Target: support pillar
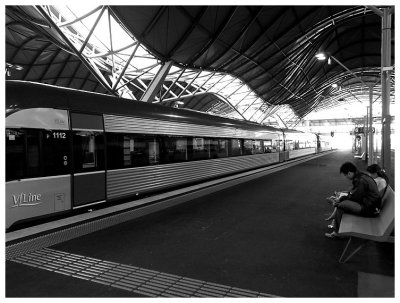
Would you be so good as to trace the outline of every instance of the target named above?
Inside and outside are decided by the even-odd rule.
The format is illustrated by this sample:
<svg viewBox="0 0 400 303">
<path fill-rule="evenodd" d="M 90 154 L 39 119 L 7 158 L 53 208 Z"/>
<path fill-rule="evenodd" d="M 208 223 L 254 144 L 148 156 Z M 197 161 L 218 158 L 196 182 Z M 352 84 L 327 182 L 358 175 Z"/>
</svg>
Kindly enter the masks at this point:
<svg viewBox="0 0 400 303">
<path fill-rule="evenodd" d="M 369 143 L 368 131 L 369 121 L 368 122 L 369 114 L 369 106 L 367 106 L 367 112 L 364 118 L 364 137 L 362 141 L 362 150 L 365 151 L 361 154 L 363 155 L 362 160 L 364 160 L 366 162 L 368 161 Z M 364 145 L 366 146 L 363 146 Z"/>
<path fill-rule="evenodd" d="M 392 69 L 391 60 L 391 23 L 392 25 L 391 16 L 392 8 L 383 8 L 382 23 L 382 59 L 381 63 L 382 69 L 381 73 L 382 95 L 382 166 L 390 176 L 392 172 L 391 149 L 391 127 L 390 104 L 390 88 L 391 86 L 390 81 Z"/>
<path fill-rule="evenodd" d="M 156 75 L 151 82 L 149 86 L 146 91 L 141 98 L 140 101 L 149 102 L 153 102 L 154 100 L 155 95 L 157 94 L 165 79 L 168 74 L 170 69 L 172 65 L 172 61 L 169 61 L 164 64 Z"/>
<path fill-rule="evenodd" d="M 374 150 L 374 144 L 373 135 L 374 137 L 373 128 L 373 87 L 371 86 L 369 86 L 369 138 L 368 161 L 368 165 L 375 163 Z"/>
</svg>

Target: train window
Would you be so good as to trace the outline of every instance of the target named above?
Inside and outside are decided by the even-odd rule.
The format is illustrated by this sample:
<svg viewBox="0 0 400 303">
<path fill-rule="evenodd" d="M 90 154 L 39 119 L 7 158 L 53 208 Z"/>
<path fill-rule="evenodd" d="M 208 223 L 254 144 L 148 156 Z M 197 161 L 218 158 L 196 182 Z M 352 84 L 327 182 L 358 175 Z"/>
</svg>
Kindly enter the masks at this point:
<svg viewBox="0 0 400 303">
<path fill-rule="evenodd" d="M 155 143 L 154 145 L 155 139 L 152 137 L 141 136 L 135 135 L 122 135 L 123 140 L 122 144 L 123 160 L 123 167 L 130 167 L 145 166 L 151 164 L 157 164 L 157 159 L 159 152 L 158 153 Z"/>
<path fill-rule="evenodd" d="M 230 142 L 230 151 L 229 155 L 232 156 L 237 156 L 242 155 L 242 146 L 241 141 L 243 140 L 237 139 L 231 139 Z"/>
<path fill-rule="evenodd" d="M 25 151 L 25 136 L 24 131 L 20 130 L 7 129 L 6 132 L 6 181 L 21 179 L 24 177 Z"/>
<path fill-rule="evenodd" d="M 210 139 L 210 157 L 213 158 L 219 158 L 228 157 L 228 140 L 226 139 Z"/>
<path fill-rule="evenodd" d="M 221 158 L 246 154 L 252 154 L 277 151 L 278 140 L 253 140 L 210 138 L 194 137 L 190 138 L 178 136 L 157 136 L 147 135 L 107 133 L 107 169 L 116 169 L 149 165 L 173 163 L 187 161 Z M 94 165 L 93 162 L 87 163 L 84 165 Z"/>
<path fill-rule="evenodd" d="M 253 143 L 253 152 L 256 154 L 263 153 L 262 146 L 262 142 L 259 140 L 254 140 Z"/>
<path fill-rule="evenodd" d="M 125 135 L 123 144 L 124 156 L 124 167 L 133 166 L 144 166 L 149 164 L 150 154 L 150 148 L 147 143 L 145 138 L 141 138 L 130 135 Z"/>
<path fill-rule="evenodd" d="M 229 141 L 226 139 L 219 139 L 218 142 L 219 146 L 218 155 L 220 157 L 228 157 L 229 153 Z"/>
<path fill-rule="evenodd" d="M 279 150 L 284 151 L 285 149 L 285 141 L 283 140 L 277 140 L 278 151 Z"/>
<path fill-rule="evenodd" d="M 107 165 L 108 169 L 115 169 L 151 165 L 158 164 L 160 160 L 159 143 L 156 137 L 149 136 L 130 134 L 119 134 L 107 133 Z"/>
<path fill-rule="evenodd" d="M 111 133 L 107 133 L 107 169 L 114 169 L 123 168 L 125 163 L 128 168 L 130 165 L 130 155 L 123 149 L 124 141 L 124 135 Z"/>
<path fill-rule="evenodd" d="M 122 167 L 130 167 L 134 166 L 134 162 L 141 162 L 143 161 L 142 165 L 147 165 L 146 156 L 146 143 L 139 140 L 132 135 L 121 135 L 122 142 L 122 155 L 123 153 L 122 161 Z M 140 164 L 136 166 L 141 166 Z"/>
<path fill-rule="evenodd" d="M 39 131 L 33 130 L 31 130 L 26 132 L 26 148 L 27 152 L 26 171 L 26 177 L 35 177 L 40 176 L 40 156 L 39 152 L 40 148 L 40 135 Z"/>
<path fill-rule="evenodd" d="M 74 163 L 74 168 L 75 172 L 82 172 L 98 170 L 104 169 L 104 146 L 103 133 L 99 132 L 89 131 L 73 131 L 73 141 Z"/>
<path fill-rule="evenodd" d="M 6 181 L 28 178 L 59 175 L 69 173 L 69 166 L 68 151 L 69 147 L 68 140 L 68 133 L 64 132 L 30 129 L 18 130 L 6 129 Z"/>
<path fill-rule="evenodd" d="M 210 139 L 200 138 L 193 138 L 188 140 L 188 144 L 189 158 L 191 160 L 196 160 L 209 159 L 210 155 Z"/>
<path fill-rule="evenodd" d="M 148 156 L 149 161 L 149 165 L 156 165 L 160 163 L 160 145 L 157 139 L 155 138 L 150 139 L 152 140 L 148 140 L 148 152 L 149 158 Z"/>
<path fill-rule="evenodd" d="M 64 131 L 49 131 L 45 130 L 47 131 L 43 131 L 43 145 L 43 167 L 45 176 L 53 175 L 57 175 L 68 174 L 70 165 L 69 152 L 69 142 L 70 136 L 68 132 Z"/>
<path fill-rule="evenodd" d="M 265 140 L 264 139 L 263 144 L 264 153 L 268 153 L 277 152 L 279 147 L 277 146 L 278 142 L 275 140 Z"/>
<path fill-rule="evenodd" d="M 162 141 L 161 163 L 169 163 L 180 162 L 188 160 L 187 138 L 183 137 L 167 136 L 161 137 Z"/>
<path fill-rule="evenodd" d="M 284 149 L 283 148 L 283 147 L 280 146 L 280 141 L 282 140 L 272 140 L 272 150 L 273 152 L 277 152 Z"/>
<path fill-rule="evenodd" d="M 245 155 L 249 155 L 253 154 L 253 142 L 255 141 L 251 140 L 243 140 L 243 154 Z"/>
</svg>

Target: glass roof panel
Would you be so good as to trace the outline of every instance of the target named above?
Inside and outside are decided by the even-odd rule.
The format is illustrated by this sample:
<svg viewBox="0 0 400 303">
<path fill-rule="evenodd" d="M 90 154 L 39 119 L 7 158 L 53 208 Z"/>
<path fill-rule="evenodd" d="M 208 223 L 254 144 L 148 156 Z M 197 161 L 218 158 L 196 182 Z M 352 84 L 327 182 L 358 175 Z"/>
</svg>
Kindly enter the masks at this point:
<svg viewBox="0 0 400 303">
<path fill-rule="evenodd" d="M 95 7 L 88 5 L 76 5 L 60 6 L 52 6 L 59 12 L 60 16 L 53 15 L 52 17 L 61 24 L 65 34 L 74 44 L 77 49 L 83 48 L 83 54 L 89 58 L 98 60 L 97 64 L 105 69 L 107 65 L 112 73 L 121 73 L 124 68 L 123 83 L 116 88 L 124 88 L 118 94 L 135 99 L 133 94 L 126 93 L 127 86 L 122 84 L 136 76 L 138 84 L 130 83 L 141 90 L 146 89 L 148 85 L 143 80 L 152 80 L 160 68 L 162 63 L 141 45 L 137 46 L 137 42 L 115 19 L 111 14 L 107 14 L 102 7 Z M 265 115 L 262 111 L 256 115 L 255 114 L 263 103 L 249 87 L 238 79 L 229 75 L 212 71 L 186 69 L 182 74 L 182 67 L 172 65 L 165 80 L 178 86 L 182 96 L 184 87 L 181 82 L 191 83 L 186 88 L 185 93 L 190 94 L 208 92 L 216 93 L 240 113 L 247 113 L 241 117 L 255 121 L 257 117 Z M 164 94 L 166 98 L 177 95 L 173 88 L 164 83 L 164 89 L 168 90 L 168 94 Z M 218 108 L 218 114 L 225 114 Z M 62 15 L 62 22 L 59 21 Z M 135 52 L 133 57 L 130 56 Z"/>
<path fill-rule="evenodd" d="M 310 71 L 306 73 L 306 66 L 314 67 L 315 71 L 328 69 L 327 65 L 306 60 L 305 56 L 299 57 L 299 51 L 307 51 L 310 39 L 315 38 L 332 26 L 331 21 L 325 19 L 299 39 L 296 51 L 282 48 L 278 54 L 283 54 L 291 62 L 279 69 L 286 73 L 284 78 L 275 77 L 276 84 L 269 86 L 260 81 L 259 86 L 265 86 L 264 90 L 258 89 L 258 83 L 252 85 L 258 91 L 252 91 L 248 85 L 233 76 L 213 70 L 191 69 L 182 66 L 172 65 L 159 92 L 155 97 L 157 102 L 169 101 L 173 104 L 174 99 L 210 92 L 218 95 L 218 102 L 201 110 L 220 115 L 232 115 L 232 108 L 236 111 L 235 116 L 260 123 L 283 123 L 287 126 L 297 125 L 299 119 L 298 115 L 301 108 L 301 116 L 306 110 L 314 114 L 304 114 L 304 119 L 315 116 L 319 108 L 332 108 L 344 103 L 348 106 L 358 103 L 365 109 L 369 101 L 368 90 L 358 84 L 353 86 L 349 85 L 352 77 L 346 70 L 331 77 L 337 80 L 338 87 L 333 89 L 328 81 L 320 82 L 320 77 L 314 76 Z M 116 90 L 120 96 L 128 97 L 138 101 L 149 87 L 150 83 L 164 63 L 153 55 L 130 33 L 126 31 L 126 27 L 120 24 L 107 6 L 94 7 L 89 2 L 77 5 L 61 6 L 51 6 L 48 12 L 59 11 L 50 15 L 63 31 L 65 35 L 84 56 L 95 66 L 94 70 L 102 74 L 112 90 Z M 296 87 L 299 75 L 305 77 L 307 85 Z M 279 90 L 272 99 L 269 92 Z M 222 99 L 228 106 L 219 106 Z M 355 109 L 355 115 L 361 111 Z M 366 71 L 360 70 L 361 76 Z M 376 105 L 381 102 L 377 98 Z M 343 13 L 343 18 L 349 17 Z M 256 76 L 253 81 L 259 81 Z M 379 92 L 373 95 L 378 96 Z"/>
</svg>

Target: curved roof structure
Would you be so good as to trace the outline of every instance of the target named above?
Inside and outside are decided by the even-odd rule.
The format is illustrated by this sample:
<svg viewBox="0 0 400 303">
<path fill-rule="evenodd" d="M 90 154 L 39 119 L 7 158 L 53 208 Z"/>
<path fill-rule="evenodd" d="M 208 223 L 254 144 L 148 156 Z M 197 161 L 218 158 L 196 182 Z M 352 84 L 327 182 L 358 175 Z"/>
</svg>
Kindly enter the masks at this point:
<svg viewBox="0 0 400 303">
<path fill-rule="evenodd" d="M 271 124 L 279 120 L 287 127 L 294 127 L 302 117 L 315 110 L 335 107 L 345 102 L 368 102 L 369 94 L 368 87 L 373 87 L 374 99 L 378 100 L 381 93 L 381 52 L 382 18 L 378 14 L 382 8 L 358 6 L 101 6 L 79 14 L 69 14 L 57 6 L 6 6 L 6 63 L 10 74 L 7 79 L 35 81 L 84 90 L 117 95 L 135 100 L 161 103 L 167 106 L 184 107 L 230 117 Z M 394 18 L 392 20 L 390 66 L 394 66 Z M 328 60 L 316 61 L 315 54 L 324 51 Z M 394 96 L 394 72 L 390 71 L 392 91 Z M 395 13 L 393 8 L 389 9 L 390 14 Z"/>
</svg>

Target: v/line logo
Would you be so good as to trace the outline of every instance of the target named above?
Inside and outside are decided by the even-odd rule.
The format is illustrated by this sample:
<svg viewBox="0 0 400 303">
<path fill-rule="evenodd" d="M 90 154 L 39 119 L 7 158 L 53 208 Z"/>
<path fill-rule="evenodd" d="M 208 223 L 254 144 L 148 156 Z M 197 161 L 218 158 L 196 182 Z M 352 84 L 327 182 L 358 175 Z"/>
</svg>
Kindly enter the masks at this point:
<svg viewBox="0 0 400 303">
<path fill-rule="evenodd" d="M 28 194 L 22 193 L 18 195 L 12 195 L 13 202 L 13 206 L 11 207 L 28 206 L 34 206 L 39 204 L 43 202 L 41 202 L 42 195 L 40 194 L 34 194 L 30 193 Z"/>
</svg>

